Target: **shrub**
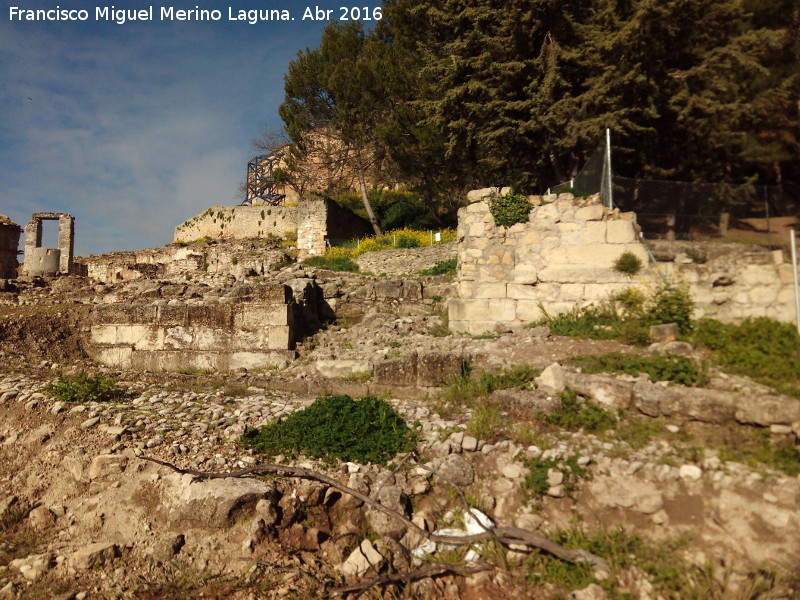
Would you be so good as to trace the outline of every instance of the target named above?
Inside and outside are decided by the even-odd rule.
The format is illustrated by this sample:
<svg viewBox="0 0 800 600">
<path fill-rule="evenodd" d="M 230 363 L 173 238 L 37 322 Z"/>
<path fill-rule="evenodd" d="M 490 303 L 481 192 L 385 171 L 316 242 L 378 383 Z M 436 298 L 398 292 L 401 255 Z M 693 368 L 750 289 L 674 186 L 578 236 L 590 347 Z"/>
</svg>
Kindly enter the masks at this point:
<svg viewBox="0 0 800 600">
<path fill-rule="evenodd" d="M 82 371 L 74 375 L 68 376 L 62 376 L 54 383 L 47 384 L 44 389 L 46 393 L 60 401 L 73 403 L 110 401 L 118 392 L 115 379 L 98 374 L 93 377 L 89 377 Z"/>
<path fill-rule="evenodd" d="M 408 248 L 413 248 L 420 247 L 420 242 L 417 238 L 406 235 L 399 235 L 397 238 L 397 242 L 396 247 L 401 249 Z"/>
<path fill-rule="evenodd" d="M 266 455 L 303 453 L 310 457 L 332 461 L 336 459 L 343 461 L 372 462 L 384 464 L 399 452 L 409 452 L 415 448 L 415 434 L 389 404 L 382 400 L 372 397 L 365 397 L 355 401 L 351 396 L 340 395 L 319 398 L 308 408 L 294 413 L 286 419 L 273 422 L 259 429 L 249 429 L 242 437 L 242 443 Z"/>
<path fill-rule="evenodd" d="M 659 381 L 669 381 L 689 386 L 703 385 L 707 380 L 705 370 L 700 368 L 692 359 L 683 356 L 667 355 L 658 355 L 651 357 L 646 357 L 618 352 L 614 352 L 602 355 L 586 356 L 577 356 L 570 359 L 571 364 L 580 367 L 584 373 L 596 373 L 607 372 L 637 376 L 641 373 L 647 373 L 651 379 Z"/>
<path fill-rule="evenodd" d="M 419 271 L 419 275 L 426 276 L 449 275 L 454 275 L 457 270 L 457 258 L 447 260 L 438 262 L 433 267 Z"/>
<path fill-rule="evenodd" d="M 359 266 L 348 257 L 339 257 L 335 258 L 326 256 L 315 256 L 304 260 L 303 263 L 310 266 L 334 271 L 355 272 L 359 272 Z"/>
<path fill-rule="evenodd" d="M 686 334 L 691 331 L 693 326 L 691 317 L 693 309 L 693 302 L 687 289 L 673 283 L 666 282 L 656 290 L 651 299 L 651 305 L 646 314 L 652 324 L 676 323 L 681 333 Z"/>
<path fill-rule="evenodd" d="M 629 277 L 631 277 L 639 273 L 643 267 L 643 264 L 640 258 L 630 251 L 626 251 L 619 256 L 615 261 L 613 265 L 614 270 Z"/>
<path fill-rule="evenodd" d="M 510 227 L 517 223 L 527 222 L 532 206 L 526 197 L 516 194 L 507 194 L 507 195 L 494 199 L 490 201 L 490 211 L 494 218 L 495 224 L 498 226 Z"/>
</svg>

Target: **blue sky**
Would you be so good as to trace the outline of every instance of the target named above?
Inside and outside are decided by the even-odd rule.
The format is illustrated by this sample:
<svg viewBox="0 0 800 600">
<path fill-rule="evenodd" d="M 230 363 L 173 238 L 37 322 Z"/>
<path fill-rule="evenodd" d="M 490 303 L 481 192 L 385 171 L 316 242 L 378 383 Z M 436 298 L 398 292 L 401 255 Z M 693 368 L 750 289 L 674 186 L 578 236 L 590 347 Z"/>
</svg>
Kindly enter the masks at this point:
<svg viewBox="0 0 800 600">
<path fill-rule="evenodd" d="M 83 255 L 160 246 L 171 242 L 174 227 L 209 206 L 240 204 L 239 187 L 244 178 L 248 159 L 255 155 L 251 142 L 267 128 L 281 127 L 277 111 L 283 97 L 283 74 L 299 49 L 317 46 L 325 22 L 301 20 L 306 6 L 333 9 L 343 3 L 320 0 L 313 4 L 288 0 L 270 3 L 247 0 L 146 3 L 135 0 L 119 0 L 115 7 L 129 9 L 153 6 L 155 21 L 120 24 L 95 20 L 95 7 L 107 4 L 72 0 L 0 0 L 0 211 L 24 227 L 33 212 L 69 212 L 76 217 L 76 254 Z M 9 21 L 10 6 L 28 9 L 87 9 L 91 18 L 86 22 Z M 159 7 L 220 9 L 223 19 L 215 22 L 159 22 Z M 289 9 L 296 21 L 251 23 L 228 21 L 228 6 L 235 10 L 257 8 Z M 45 229 L 45 245 L 54 235 L 55 225 Z M 368 0 L 357 5 L 379 6 L 378 0 Z"/>
</svg>

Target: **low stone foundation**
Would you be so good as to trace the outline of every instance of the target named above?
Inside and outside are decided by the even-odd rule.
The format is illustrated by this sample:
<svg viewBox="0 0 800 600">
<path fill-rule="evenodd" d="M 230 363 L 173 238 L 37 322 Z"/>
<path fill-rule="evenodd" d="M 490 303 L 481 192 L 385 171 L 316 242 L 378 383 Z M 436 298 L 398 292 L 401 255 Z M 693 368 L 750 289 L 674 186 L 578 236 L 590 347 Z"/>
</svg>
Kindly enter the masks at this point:
<svg viewBox="0 0 800 600">
<path fill-rule="evenodd" d="M 174 300 L 147 304 L 134 302 L 99 305 L 93 309 L 89 344 L 87 350 L 92 358 L 115 368 L 145 371 L 211 370 L 223 371 L 241 368 L 253 369 L 286 365 L 294 356 L 293 349 L 303 325 L 303 299 L 295 299 L 291 287 L 280 285 L 250 286 L 237 298 L 224 303 L 212 304 L 181 302 Z"/>
</svg>

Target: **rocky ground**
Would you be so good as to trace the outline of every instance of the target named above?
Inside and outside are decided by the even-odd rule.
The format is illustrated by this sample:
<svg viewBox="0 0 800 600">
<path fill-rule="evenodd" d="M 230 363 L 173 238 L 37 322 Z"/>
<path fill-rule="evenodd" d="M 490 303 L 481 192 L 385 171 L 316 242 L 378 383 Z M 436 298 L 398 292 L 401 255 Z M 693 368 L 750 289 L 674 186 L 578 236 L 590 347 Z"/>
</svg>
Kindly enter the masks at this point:
<svg viewBox="0 0 800 600">
<path fill-rule="evenodd" d="M 319 382 L 320 389 L 370 391 L 369 366 L 434 351 L 468 358 L 475 374 L 528 365 L 543 373 L 530 385 L 499 390 L 478 401 L 459 400 L 452 388 L 409 394 L 409 387 L 382 384 L 383 395 L 409 423 L 419 422 L 418 462 L 400 457 L 389 467 L 351 463 L 332 465 L 278 456 L 273 462 L 314 469 L 393 508 L 427 531 L 468 528 L 464 503 L 485 512 L 496 526 L 514 526 L 593 551 L 609 560 L 610 573 L 568 568 L 531 549 L 483 544 L 474 558 L 484 571 L 422 579 L 404 587 L 372 588 L 367 597 L 486 598 L 791 598 L 800 597 L 798 581 L 800 477 L 721 449 L 765 436 L 794 441 L 800 431 L 798 404 L 744 378 L 714 371 L 705 389 L 665 386 L 640 378 L 582 374 L 567 364 L 570 356 L 623 350 L 646 353 L 617 343 L 559 338 L 540 328 L 478 338 L 446 335 L 439 299 L 405 312 L 390 303 L 373 302 L 362 319 L 335 323 L 303 342 L 297 362 L 281 372 L 154 374 L 108 372 L 80 357 L 87 304 L 132 292 L 130 286 L 93 286 L 91 282 L 63 280 L 52 286 L 22 286 L 4 293 L 0 366 L 0 598 L 285 598 L 336 597 L 336 588 L 382 574 L 418 570 L 411 553 L 424 541 L 419 533 L 323 482 L 287 477 L 200 480 L 146 460 L 150 456 L 183 468 L 222 473 L 251 467 L 265 460 L 237 442 L 243 432 L 309 406 L 317 394 L 290 392 L 290 381 Z M 65 405 L 44 392 L 45 383 L 86 368 L 113 376 L 122 393 L 112 402 Z M 602 431 L 548 423 L 542 415 L 565 410 L 560 392 L 567 387 L 606 409 L 617 425 Z M 357 276 L 319 275 L 343 304 L 370 284 Z M 456 550 L 441 549 L 437 559 L 457 570 L 471 558 Z M 229 282 L 216 287 L 183 284 L 183 294 L 224 294 Z M 703 359 L 702 349 L 675 345 L 660 348 Z M 140 281 L 138 294 L 154 286 Z"/>
</svg>

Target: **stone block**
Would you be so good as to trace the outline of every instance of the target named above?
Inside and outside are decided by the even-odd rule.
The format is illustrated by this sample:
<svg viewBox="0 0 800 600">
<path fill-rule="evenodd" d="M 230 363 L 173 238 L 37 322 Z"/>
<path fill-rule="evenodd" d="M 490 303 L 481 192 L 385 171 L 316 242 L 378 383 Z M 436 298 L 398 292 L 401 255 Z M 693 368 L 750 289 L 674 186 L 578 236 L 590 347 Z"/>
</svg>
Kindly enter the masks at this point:
<svg viewBox="0 0 800 600">
<path fill-rule="evenodd" d="M 540 320 L 544 315 L 540 305 L 540 302 L 536 300 L 518 300 L 516 303 L 516 319 L 523 323 L 530 323 Z"/>
<path fill-rule="evenodd" d="M 587 244 L 601 244 L 606 242 L 607 222 L 605 221 L 592 221 L 585 224 L 584 242 Z"/>
<path fill-rule="evenodd" d="M 417 385 L 425 387 L 446 385 L 462 372 L 464 359 L 459 355 L 448 352 L 430 352 L 418 355 L 417 368 Z"/>
<path fill-rule="evenodd" d="M 219 328 L 230 328 L 233 324 L 233 307 L 224 305 L 191 305 L 186 308 L 189 325 Z"/>
<path fill-rule="evenodd" d="M 70 559 L 70 563 L 73 568 L 79 570 L 87 570 L 93 568 L 100 568 L 106 565 L 110 565 L 114 559 L 120 556 L 120 550 L 116 544 L 109 542 L 97 542 L 84 547 L 73 553 Z"/>
<path fill-rule="evenodd" d="M 505 321 L 503 322 L 514 321 L 516 318 L 516 301 L 512 299 L 490 299 L 488 302 L 488 311 L 484 316 L 485 319 L 493 319 L 497 321 Z"/>
<path fill-rule="evenodd" d="M 471 298 L 504 299 L 507 297 L 507 285 L 504 283 L 479 283 L 474 286 Z"/>
<path fill-rule="evenodd" d="M 324 377 L 333 378 L 344 378 L 351 377 L 367 373 L 372 373 L 373 366 L 371 361 L 365 360 L 355 360 L 336 359 L 332 360 L 317 360 L 315 364 L 316 368 Z"/>
<path fill-rule="evenodd" d="M 545 219 L 551 219 L 555 221 L 559 220 L 560 216 L 556 205 L 553 202 L 539 206 L 532 210 L 530 219 L 532 223 L 534 220 Z"/>
<path fill-rule="evenodd" d="M 623 251 L 620 247 L 609 244 L 586 244 L 588 245 L 578 246 L 566 247 L 567 255 L 567 261 L 569 264 L 582 266 L 592 266 L 604 268 L 610 268 Z"/>
<path fill-rule="evenodd" d="M 232 326 L 237 329 L 262 329 L 266 326 L 279 325 L 288 325 L 288 310 L 285 304 L 270 305 L 258 304 L 243 304 L 232 314 Z"/>
<path fill-rule="evenodd" d="M 677 340 L 680 332 L 677 323 L 669 323 L 667 324 L 652 325 L 649 330 L 649 340 L 655 343 L 664 343 Z"/>
<path fill-rule="evenodd" d="M 188 313 L 186 305 L 182 304 L 171 305 L 167 304 L 158 306 L 158 311 L 157 324 L 162 327 L 171 326 L 184 326 L 188 324 Z M 123 321 L 127 322 L 131 321 Z"/>
<path fill-rule="evenodd" d="M 416 385 L 417 379 L 417 355 L 415 352 L 396 359 L 388 360 L 376 363 L 373 370 L 373 381 L 378 384 L 404 385 L 407 386 Z M 451 321 L 450 326 L 454 325 Z"/>
<path fill-rule="evenodd" d="M 507 297 L 511 299 L 518 299 L 537 300 L 542 296 L 541 291 L 537 285 L 531 285 L 512 283 L 507 284 Z"/>
<path fill-rule="evenodd" d="M 117 335 L 117 329 L 116 325 L 93 325 L 90 330 L 90 339 L 93 344 L 107 344 L 112 345 L 116 343 Z"/>
<path fill-rule="evenodd" d="M 517 284 L 533 284 L 537 282 L 539 269 L 534 264 L 519 263 L 512 269 L 510 281 Z"/>
<path fill-rule="evenodd" d="M 566 372 L 565 377 L 566 386 L 578 393 L 587 397 L 607 408 L 614 409 L 627 409 L 631 403 L 634 383 L 622 380 L 609 375 Z"/>
<path fill-rule="evenodd" d="M 395 280 L 379 280 L 375 282 L 375 291 L 376 299 L 380 300 L 383 299 L 400 299 L 402 296 L 402 282 Z"/>
<path fill-rule="evenodd" d="M 735 418 L 740 423 L 768 426 L 779 424 L 789 425 L 800 419 L 800 401 L 786 397 L 762 396 L 757 397 L 741 394 L 736 407 Z"/>
<path fill-rule="evenodd" d="M 585 299 L 585 284 L 579 283 L 566 283 L 560 285 L 560 296 L 563 301 L 577 301 Z"/>
<path fill-rule="evenodd" d="M 596 281 L 597 277 L 596 274 L 597 270 L 592 266 L 558 265 L 556 266 L 549 266 L 541 270 L 538 275 L 538 279 L 543 282 L 578 283 L 590 283 Z"/>
<path fill-rule="evenodd" d="M 126 468 L 128 461 L 127 457 L 120 455 L 112 455 L 101 455 L 94 457 L 89 467 L 88 474 L 88 479 L 93 480 L 103 478 L 115 477 L 121 474 Z"/>
<path fill-rule="evenodd" d="M 606 242 L 612 244 L 628 244 L 637 241 L 637 239 L 633 223 L 626 220 L 607 221 L 607 233 Z"/>
<path fill-rule="evenodd" d="M 460 321 L 483 320 L 489 318 L 489 299 L 451 299 L 448 304 L 448 316 L 451 321 Z"/>
<path fill-rule="evenodd" d="M 778 293 L 778 288 L 774 285 L 765 284 L 765 285 L 758 286 L 750 291 L 749 296 L 750 301 L 754 304 L 764 304 L 771 305 L 776 301 Z"/>
<path fill-rule="evenodd" d="M 402 281 L 402 300 L 421 300 L 423 297 L 423 290 L 421 282 L 416 280 L 410 280 L 406 279 Z"/>
<path fill-rule="evenodd" d="M 592 221 L 598 221 L 602 219 L 604 215 L 604 207 L 600 204 L 594 204 L 577 209 L 574 216 L 575 220 Z"/>
<path fill-rule="evenodd" d="M 268 349 L 282 350 L 291 349 L 293 342 L 291 335 L 291 331 L 289 326 L 272 326 L 268 328 L 269 336 Z"/>
<path fill-rule="evenodd" d="M 566 384 L 566 380 L 564 371 L 560 364 L 556 362 L 550 365 L 542 371 L 541 375 L 535 379 L 538 388 L 548 394 L 557 394 L 565 390 Z"/>
</svg>

